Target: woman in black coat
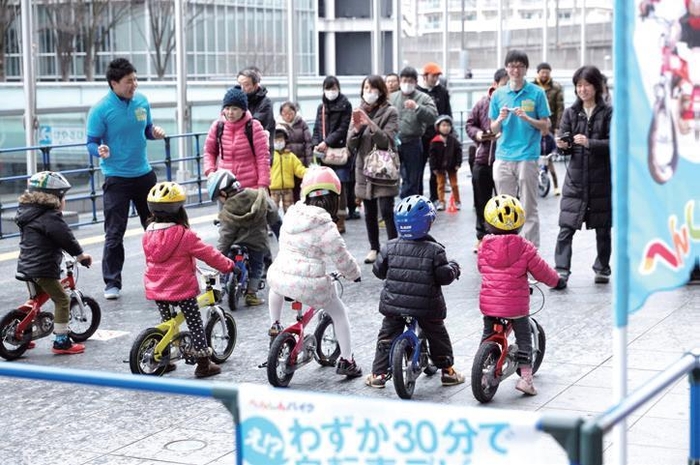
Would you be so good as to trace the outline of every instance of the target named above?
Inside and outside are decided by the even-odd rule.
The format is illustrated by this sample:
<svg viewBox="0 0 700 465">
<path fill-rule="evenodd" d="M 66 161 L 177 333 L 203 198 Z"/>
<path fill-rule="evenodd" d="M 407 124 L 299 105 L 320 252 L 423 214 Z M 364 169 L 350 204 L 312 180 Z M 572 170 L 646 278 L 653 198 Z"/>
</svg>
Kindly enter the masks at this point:
<svg viewBox="0 0 700 465">
<path fill-rule="evenodd" d="M 352 110 L 352 106 L 347 98 L 340 91 L 340 84 L 336 76 L 328 76 L 324 79 L 322 103 L 318 107 L 311 141 L 315 151 L 324 154 L 328 148 L 337 148 L 346 147 L 348 129 L 350 125 Z M 341 166 L 337 165 L 327 165 L 337 173 L 342 185 L 336 224 L 340 232 L 345 233 L 345 219 L 348 214 L 346 210 L 350 206 L 352 214 L 356 208 L 354 202 L 354 177 L 352 172 L 353 160 L 351 155 L 347 163 Z M 351 205 L 348 204 L 348 194 L 351 194 Z"/>
<path fill-rule="evenodd" d="M 599 69 L 593 66 L 583 66 L 574 73 L 573 80 L 576 90 L 577 101 L 564 112 L 560 127 L 561 132 L 557 140 L 557 145 L 563 153 L 572 155 L 567 170 L 560 207 L 559 225 L 560 229 L 555 250 L 555 267 L 561 277 L 568 279 L 571 267 L 572 241 L 576 230 L 581 229 L 585 221 L 587 229 L 596 229 L 597 254 L 593 267 L 596 283 L 608 283 L 610 274 L 612 211 L 612 191 L 610 149 L 609 142 L 612 108 L 604 102 L 604 78 Z"/>
</svg>

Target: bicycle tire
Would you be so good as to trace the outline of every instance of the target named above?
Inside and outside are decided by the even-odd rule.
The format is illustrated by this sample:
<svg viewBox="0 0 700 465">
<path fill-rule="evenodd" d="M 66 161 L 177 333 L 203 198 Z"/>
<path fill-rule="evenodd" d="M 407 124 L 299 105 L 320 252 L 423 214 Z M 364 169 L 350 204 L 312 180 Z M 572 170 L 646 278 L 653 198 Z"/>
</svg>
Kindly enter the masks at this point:
<svg viewBox="0 0 700 465">
<path fill-rule="evenodd" d="M 19 324 L 27 315 L 26 313 L 18 310 L 12 310 L 0 320 L 0 356 L 9 361 L 14 360 L 22 356 L 29 346 L 32 334 L 31 326 L 26 329 L 23 334 L 21 340 L 14 337 L 16 328 Z"/>
<path fill-rule="evenodd" d="M 101 308 L 95 299 L 87 296 L 82 296 L 85 312 L 82 322 L 79 317 L 80 308 L 76 298 L 71 298 L 69 317 L 69 326 L 70 330 L 69 334 L 72 340 L 79 342 L 87 341 L 97 330 L 101 321 Z"/>
<path fill-rule="evenodd" d="M 322 366 L 335 366 L 340 354 L 340 347 L 337 340 L 332 319 L 329 315 L 324 313 L 317 326 L 314 332 L 314 336 L 316 340 L 316 361 Z"/>
<path fill-rule="evenodd" d="M 531 318 L 532 322 L 536 325 L 538 332 L 539 332 L 538 341 L 539 348 L 537 352 L 534 351 L 534 346 L 533 344 L 532 365 L 532 370 L 533 376 L 538 370 L 543 360 L 545 354 L 546 346 L 546 337 L 544 329 L 541 326 L 535 319 Z"/>
<path fill-rule="evenodd" d="M 415 388 L 415 384 L 420 372 L 414 374 L 412 359 L 415 348 L 411 345 L 409 340 L 405 339 L 401 339 L 392 349 L 392 377 L 394 386 L 398 396 L 403 399 L 407 400 L 412 398 Z"/>
<path fill-rule="evenodd" d="M 291 360 L 291 353 L 296 343 L 296 337 L 292 334 L 288 332 L 281 332 L 275 339 L 272 344 L 268 355 L 267 366 L 267 372 L 268 382 L 275 387 L 287 387 L 292 379 L 294 372 L 288 369 L 296 362 Z"/>
<path fill-rule="evenodd" d="M 547 196 L 550 190 L 550 181 L 549 177 L 548 172 L 544 170 L 540 170 L 538 177 L 538 192 L 539 196 L 543 198 Z"/>
<path fill-rule="evenodd" d="M 228 303 L 230 311 L 236 311 L 240 306 L 240 297 L 238 276 L 235 272 L 231 272 L 231 277 L 228 284 Z"/>
<path fill-rule="evenodd" d="M 134 374 L 160 376 L 164 374 L 168 365 L 168 359 L 162 359 L 158 363 L 153 357 L 153 350 L 158 343 L 163 339 L 165 333 L 157 328 L 152 327 L 146 329 L 139 334 L 132 345 L 130 352 L 129 359 L 130 370 Z M 163 353 L 169 353 L 169 348 Z"/>
<path fill-rule="evenodd" d="M 474 358 L 471 373 L 471 386 L 474 397 L 481 403 L 487 403 L 491 401 L 496 394 L 499 384 L 495 376 L 496 365 L 501 353 L 500 346 L 494 342 L 481 343 Z M 488 382 L 491 380 L 495 381 L 492 383 Z"/>
<path fill-rule="evenodd" d="M 226 361 L 231 355 L 235 347 L 237 339 L 237 327 L 234 317 L 229 313 L 222 310 L 224 321 L 222 322 L 218 313 L 214 312 L 208 320 L 205 329 L 205 334 L 208 346 L 212 348 L 212 354 L 209 358 L 215 363 L 220 364 Z M 222 331 L 216 334 L 217 329 Z"/>
</svg>

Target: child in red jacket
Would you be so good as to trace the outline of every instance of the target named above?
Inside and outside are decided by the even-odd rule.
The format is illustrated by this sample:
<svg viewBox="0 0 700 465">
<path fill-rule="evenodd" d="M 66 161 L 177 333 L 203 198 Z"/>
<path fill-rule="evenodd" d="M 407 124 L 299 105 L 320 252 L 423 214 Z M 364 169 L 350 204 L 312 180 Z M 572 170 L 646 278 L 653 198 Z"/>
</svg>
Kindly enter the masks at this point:
<svg viewBox="0 0 700 465">
<path fill-rule="evenodd" d="M 174 182 L 161 182 L 154 186 L 147 197 L 148 207 L 152 214 L 142 240 L 146 263 L 144 281 L 147 299 L 156 301 L 163 322 L 172 318 L 171 306 L 179 306 L 184 314 L 186 323 L 191 335 L 197 361 L 195 376 L 199 378 L 220 374 L 221 369 L 210 361 L 211 350 L 207 344 L 201 316 L 196 298 L 200 291 L 196 273 L 196 259 L 201 260 L 225 274 L 233 269 L 234 263 L 215 248 L 203 242 L 189 227 L 188 219 L 184 206 L 186 195 L 184 189 Z M 166 371 L 173 371 L 176 366 L 171 363 Z"/>
<path fill-rule="evenodd" d="M 484 322 L 482 341 L 492 335 L 496 317 L 511 319 L 518 349 L 517 355 L 521 378 L 516 385 L 516 389 L 528 395 L 537 395 L 533 382 L 531 362 L 532 344 L 529 319 L 530 293 L 528 278 L 528 272 L 537 280 L 551 287 L 558 287 L 561 279 L 553 268 L 544 261 L 533 244 L 517 234 L 525 222 L 525 213 L 520 202 L 514 197 L 502 194 L 491 198 L 487 203 L 484 211 L 487 233 L 482 242 L 478 252 L 478 269 L 482 276 L 479 304 Z"/>
</svg>

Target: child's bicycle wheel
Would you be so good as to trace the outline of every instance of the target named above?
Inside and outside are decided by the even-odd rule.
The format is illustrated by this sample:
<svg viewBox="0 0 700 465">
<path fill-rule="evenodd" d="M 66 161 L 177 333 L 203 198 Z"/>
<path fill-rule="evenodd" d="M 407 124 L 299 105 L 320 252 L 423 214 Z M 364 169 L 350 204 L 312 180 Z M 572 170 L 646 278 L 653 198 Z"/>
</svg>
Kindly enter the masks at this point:
<svg viewBox="0 0 700 465">
<path fill-rule="evenodd" d="M 295 361 L 291 360 L 292 351 L 296 343 L 296 337 L 292 334 L 287 332 L 283 332 L 277 335 L 270 348 L 267 363 L 267 375 L 269 383 L 275 387 L 287 387 L 294 374 L 293 365 Z"/>
<path fill-rule="evenodd" d="M 233 351 L 237 340 L 237 329 L 235 321 L 231 314 L 220 309 L 224 319 L 222 320 L 217 312 L 212 312 L 211 316 L 206 323 L 205 332 L 207 343 L 212 349 L 212 354 L 209 359 L 218 364 L 225 362 L 229 358 Z"/>
<path fill-rule="evenodd" d="M 131 372 L 136 374 L 160 376 L 164 374 L 168 364 L 168 360 L 155 361 L 154 352 L 156 345 L 163 339 L 164 334 L 161 330 L 151 327 L 141 332 L 135 340 L 130 351 L 129 361 Z M 169 353 L 167 349 L 164 353 Z"/>
<path fill-rule="evenodd" d="M 540 168 L 538 176 L 538 192 L 539 196 L 544 198 L 548 195 L 550 188 L 550 179 L 547 171 Z"/>
<path fill-rule="evenodd" d="M 546 336 L 544 331 L 540 324 L 533 318 L 530 318 L 531 324 L 536 326 L 538 334 L 537 335 L 537 349 L 535 349 L 535 340 L 534 342 L 535 335 L 534 331 L 531 325 L 531 334 L 533 351 L 532 356 L 532 373 L 535 374 L 538 370 L 543 360 L 545 354 L 546 346 Z M 519 375 L 519 369 L 518 372 Z"/>
<path fill-rule="evenodd" d="M 499 382 L 496 376 L 496 366 L 501 353 L 499 345 L 493 342 L 481 343 L 474 358 L 471 373 L 471 381 L 472 393 L 477 400 L 482 403 L 487 403 L 491 401 L 495 394 L 498 388 Z"/>
<path fill-rule="evenodd" d="M 316 340 L 316 361 L 322 366 L 335 366 L 340 353 L 340 349 L 334 329 L 332 318 L 324 312 L 321 317 L 319 322 L 314 332 L 314 336 Z"/>
<path fill-rule="evenodd" d="M 85 341 L 93 335 L 98 328 L 101 320 L 101 310 L 99 304 L 92 297 L 82 296 L 83 305 L 84 307 L 82 313 L 77 299 L 73 298 L 70 303 L 69 323 L 70 331 L 70 336 L 74 341 L 79 342 Z"/>
<path fill-rule="evenodd" d="M 231 274 L 228 283 L 228 288 L 227 292 L 228 304 L 231 311 L 236 311 L 240 306 L 240 301 L 242 293 L 240 289 L 239 277 L 235 270 Z"/>
<path fill-rule="evenodd" d="M 413 395 L 416 381 L 420 374 L 420 370 L 414 370 L 413 365 L 413 353 L 415 348 L 411 345 L 410 341 L 406 339 L 402 339 L 393 346 L 392 353 L 392 377 L 394 386 L 398 396 L 403 399 L 411 399 Z"/>
<path fill-rule="evenodd" d="M 0 321 L 0 356 L 7 360 L 14 360 L 22 356 L 28 348 L 31 341 L 32 334 L 31 327 L 26 330 L 20 339 L 16 337 L 16 329 L 20 322 L 25 318 L 27 314 L 18 310 L 13 310 L 4 316 Z"/>
</svg>

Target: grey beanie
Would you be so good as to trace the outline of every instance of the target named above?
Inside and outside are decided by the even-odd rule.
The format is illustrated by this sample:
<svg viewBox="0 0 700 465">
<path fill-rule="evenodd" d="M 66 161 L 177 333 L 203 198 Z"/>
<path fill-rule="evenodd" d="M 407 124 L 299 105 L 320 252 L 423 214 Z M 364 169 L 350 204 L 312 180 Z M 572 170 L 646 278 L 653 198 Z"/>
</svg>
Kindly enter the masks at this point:
<svg viewBox="0 0 700 465">
<path fill-rule="evenodd" d="M 231 106 L 243 109 L 244 111 L 248 111 L 248 100 L 246 95 L 241 89 L 236 87 L 231 87 L 233 88 L 228 89 L 223 99 L 222 107 Z"/>
</svg>

